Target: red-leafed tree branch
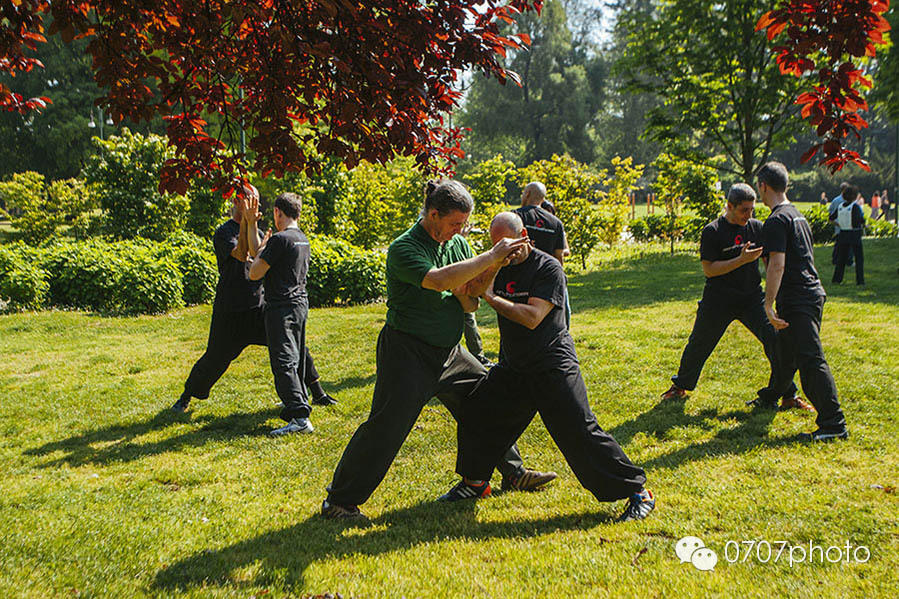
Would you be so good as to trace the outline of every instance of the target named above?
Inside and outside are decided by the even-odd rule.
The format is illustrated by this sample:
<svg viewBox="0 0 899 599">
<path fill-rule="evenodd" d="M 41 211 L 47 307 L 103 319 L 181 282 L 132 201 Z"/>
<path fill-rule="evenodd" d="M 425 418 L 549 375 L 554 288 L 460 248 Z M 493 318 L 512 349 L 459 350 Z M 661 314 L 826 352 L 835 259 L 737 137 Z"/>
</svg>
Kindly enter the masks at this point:
<svg viewBox="0 0 899 599">
<path fill-rule="evenodd" d="M 416 157 L 421 166 L 432 168 L 442 160 L 460 158 L 460 131 L 444 127 L 442 116 L 456 107 L 460 97 L 453 86 L 462 69 L 476 68 L 503 81 L 516 77 L 497 60 L 507 49 L 527 43 L 521 36 L 502 36 L 499 25 L 521 11 L 540 10 L 542 0 L 258 0 L 53 0 L 5 0 L 0 25 L 0 69 L 10 74 L 39 65 L 25 53 L 41 41 L 45 17 L 53 17 L 47 33 L 60 33 L 65 40 L 88 36 L 96 82 L 107 92 L 100 102 L 116 122 L 126 118 L 139 122 L 160 115 L 165 119 L 170 143 L 178 149 L 178 157 L 164 166 L 161 190 L 184 192 L 191 178 L 201 176 L 234 186 L 243 172 L 243 158 L 229 142 L 235 126 L 245 127 L 258 172 L 280 176 L 287 171 L 318 170 L 320 156 L 338 156 L 350 167 L 362 160 L 386 161 L 396 153 Z M 25 100 L 2 87 L 0 108 L 25 110 L 39 106 L 40 99 Z"/>
<path fill-rule="evenodd" d="M 802 157 L 803 163 L 821 152 L 820 162 L 835 172 L 848 163 L 854 163 L 869 171 L 868 165 L 858 153 L 845 147 L 845 140 L 851 135 L 858 139 L 862 129 L 868 126 L 867 121 L 858 113 L 868 108 L 860 89 L 871 86 L 871 80 L 865 77 L 859 63 L 865 57 L 874 57 L 878 46 L 884 43 L 883 34 L 891 28 L 882 15 L 889 9 L 889 0 L 787 0 L 778 8 L 767 13 L 758 21 L 756 29 L 766 31 L 769 40 L 779 40 L 774 49 L 781 72 L 811 79 L 811 89 L 798 97 L 795 102 L 802 106 L 801 117 L 808 119 L 822 141 L 809 149 Z"/>
</svg>

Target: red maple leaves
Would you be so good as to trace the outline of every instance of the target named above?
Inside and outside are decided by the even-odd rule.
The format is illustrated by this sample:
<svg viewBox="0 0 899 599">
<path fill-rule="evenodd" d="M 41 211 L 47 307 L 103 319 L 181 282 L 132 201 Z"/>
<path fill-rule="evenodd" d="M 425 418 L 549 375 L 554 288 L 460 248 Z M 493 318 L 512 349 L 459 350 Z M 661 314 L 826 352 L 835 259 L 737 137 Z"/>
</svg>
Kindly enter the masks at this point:
<svg viewBox="0 0 899 599">
<path fill-rule="evenodd" d="M 289 171 L 318 171 L 322 156 L 338 156 L 351 168 L 361 160 L 385 162 L 397 154 L 415 156 L 422 166 L 432 169 L 461 157 L 459 130 L 444 128 L 444 116 L 458 105 L 460 94 L 453 87 L 464 68 L 476 68 L 503 81 L 516 76 L 503 68 L 499 58 L 508 50 L 528 43 L 526 36 L 503 36 L 499 26 L 518 12 L 541 9 L 542 0 L 462 0 L 431 2 L 406 0 L 161 0 L 152 3 L 141 0 L 8 0 L 3 3 L 5 20 L 0 28 L 0 67 L 8 72 L 28 65 L 21 46 L 32 47 L 29 35 L 41 31 L 43 15 L 52 14 L 50 33 L 59 32 L 67 39 L 87 35 L 97 83 L 108 92 L 100 101 L 112 119 L 148 120 L 159 114 L 165 119 L 169 142 L 178 149 L 177 158 L 168 162 L 162 171 L 161 189 L 183 192 L 192 177 L 208 177 L 228 187 L 236 186 L 247 169 L 237 141 L 242 126 L 256 162 L 251 166 L 261 174 L 280 176 Z M 15 106 L 15 95 L 0 89 L 0 101 Z"/>
<path fill-rule="evenodd" d="M 774 47 L 781 72 L 799 77 L 808 76 L 818 79 L 811 91 L 801 94 L 795 102 L 802 106 L 801 115 L 809 121 L 823 141 L 810 148 L 801 158 L 804 163 L 821 151 L 821 162 L 835 172 L 851 162 L 869 171 L 867 163 L 858 153 L 844 147 L 843 141 L 851 134 L 860 139 L 860 131 L 869 125 L 857 112 L 869 108 L 859 90 L 864 87 L 871 87 L 871 82 L 856 63 L 858 58 L 875 56 L 877 46 L 883 43 L 883 34 L 891 28 L 882 15 L 889 9 L 889 0 L 788 0 L 782 7 L 764 14 L 756 25 L 756 30 L 766 30 L 769 41 L 784 35 L 782 43 Z"/>
</svg>

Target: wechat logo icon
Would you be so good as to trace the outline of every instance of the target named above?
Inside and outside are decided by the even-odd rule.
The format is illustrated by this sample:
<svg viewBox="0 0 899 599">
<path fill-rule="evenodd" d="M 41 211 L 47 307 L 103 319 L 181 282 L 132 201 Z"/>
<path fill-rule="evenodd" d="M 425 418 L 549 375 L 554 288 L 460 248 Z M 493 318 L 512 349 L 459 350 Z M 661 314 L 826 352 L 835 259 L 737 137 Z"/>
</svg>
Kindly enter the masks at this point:
<svg viewBox="0 0 899 599">
<path fill-rule="evenodd" d="M 704 543 L 700 538 L 693 536 L 687 536 L 676 542 L 675 549 L 675 553 L 682 563 L 691 563 L 697 569 L 703 571 L 709 571 L 713 570 L 718 561 L 718 557 L 715 551 L 706 547 Z"/>
</svg>

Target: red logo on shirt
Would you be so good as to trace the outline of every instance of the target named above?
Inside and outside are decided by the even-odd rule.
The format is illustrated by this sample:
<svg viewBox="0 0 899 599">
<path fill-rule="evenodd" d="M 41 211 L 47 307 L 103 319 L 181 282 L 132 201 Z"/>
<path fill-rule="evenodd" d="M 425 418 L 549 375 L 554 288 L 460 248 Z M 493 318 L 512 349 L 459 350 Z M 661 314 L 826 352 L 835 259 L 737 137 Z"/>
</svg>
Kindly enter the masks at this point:
<svg viewBox="0 0 899 599">
<path fill-rule="evenodd" d="M 737 245 L 742 245 L 743 240 L 742 235 L 736 235 L 734 240 L 734 244 Z"/>
<path fill-rule="evenodd" d="M 515 292 L 515 287 L 516 283 L 515 281 L 511 281 L 507 283 L 506 288 L 506 292 L 510 294 L 514 294 Z"/>
<path fill-rule="evenodd" d="M 541 228 L 545 227 L 544 226 L 544 222 L 543 219 L 537 219 L 536 224 L 535 222 L 536 227 Z"/>
</svg>

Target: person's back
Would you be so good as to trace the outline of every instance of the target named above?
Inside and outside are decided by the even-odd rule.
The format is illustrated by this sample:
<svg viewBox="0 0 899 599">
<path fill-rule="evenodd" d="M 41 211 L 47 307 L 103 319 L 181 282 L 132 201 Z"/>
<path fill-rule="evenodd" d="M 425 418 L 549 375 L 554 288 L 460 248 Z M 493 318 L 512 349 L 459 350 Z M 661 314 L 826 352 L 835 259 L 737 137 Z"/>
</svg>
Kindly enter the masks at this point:
<svg viewBox="0 0 899 599">
<path fill-rule="evenodd" d="M 538 249 L 552 256 L 556 252 L 564 249 L 564 227 L 561 221 L 555 216 L 540 206 L 522 206 L 514 210 L 522 220 L 530 238 Z"/>
<path fill-rule="evenodd" d="M 766 250 L 784 252 L 785 258 L 784 272 L 777 299 L 778 305 L 802 298 L 810 299 L 825 296 L 824 290 L 814 263 L 813 240 L 811 229 L 807 220 L 792 203 L 785 203 L 775 206 L 764 224 L 763 230 Z"/>
<path fill-rule="evenodd" d="M 290 304 L 307 301 L 306 280 L 310 257 L 310 244 L 304 233 L 299 228 L 291 227 L 272 235 L 260 256 L 270 265 L 264 279 L 266 304 L 270 306 Z"/>
</svg>

